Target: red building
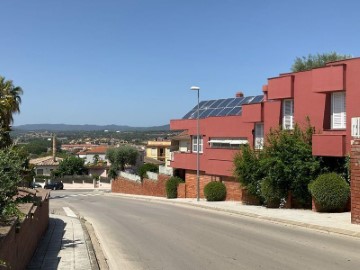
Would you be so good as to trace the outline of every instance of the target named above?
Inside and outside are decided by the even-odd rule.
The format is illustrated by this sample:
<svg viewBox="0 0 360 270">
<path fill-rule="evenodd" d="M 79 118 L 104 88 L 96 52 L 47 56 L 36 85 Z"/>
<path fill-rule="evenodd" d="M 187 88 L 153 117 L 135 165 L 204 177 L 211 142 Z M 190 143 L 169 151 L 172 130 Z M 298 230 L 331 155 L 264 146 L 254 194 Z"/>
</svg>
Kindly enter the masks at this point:
<svg viewBox="0 0 360 270">
<path fill-rule="evenodd" d="M 315 133 L 313 137 L 313 155 L 319 156 L 340 157 L 349 154 L 351 145 L 352 135 L 357 136 L 360 132 L 360 96 L 360 57 L 329 63 L 324 67 L 302 72 L 281 74 L 277 77 L 268 79 L 268 83 L 263 88 L 264 95 L 252 97 L 243 97 L 240 92 L 236 98 L 206 101 L 200 102 L 200 148 L 200 194 L 203 198 L 203 188 L 209 181 L 220 180 L 227 185 L 228 200 L 241 200 L 242 195 L 238 184 L 233 177 L 233 157 L 241 144 L 247 143 L 261 150 L 264 138 L 271 128 L 276 128 L 280 125 L 285 129 L 293 129 L 295 123 L 303 124 L 309 117 L 311 125 L 315 127 Z M 171 166 L 179 171 L 186 180 L 186 197 L 196 197 L 196 186 L 197 106 L 181 119 L 171 120 L 170 125 L 171 130 L 185 130 L 182 134 L 174 138 L 172 142 L 172 155 Z"/>
</svg>

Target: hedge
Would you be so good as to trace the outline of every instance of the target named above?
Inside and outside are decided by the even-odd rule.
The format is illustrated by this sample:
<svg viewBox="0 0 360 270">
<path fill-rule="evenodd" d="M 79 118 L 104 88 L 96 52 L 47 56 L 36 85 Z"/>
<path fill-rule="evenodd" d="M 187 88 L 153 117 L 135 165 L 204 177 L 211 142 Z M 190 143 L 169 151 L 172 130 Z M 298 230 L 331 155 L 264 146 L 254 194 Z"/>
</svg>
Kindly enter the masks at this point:
<svg viewBox="0 0 360 270">
<path fill-rule="evenodd" d="M 215 182 L 209 182 L 204 188 L 204 194 L 207 201 L 221 201 L 225 200 L 226 196 L 226 186 L 221 182 L 213 181 Z"/>
</svg>

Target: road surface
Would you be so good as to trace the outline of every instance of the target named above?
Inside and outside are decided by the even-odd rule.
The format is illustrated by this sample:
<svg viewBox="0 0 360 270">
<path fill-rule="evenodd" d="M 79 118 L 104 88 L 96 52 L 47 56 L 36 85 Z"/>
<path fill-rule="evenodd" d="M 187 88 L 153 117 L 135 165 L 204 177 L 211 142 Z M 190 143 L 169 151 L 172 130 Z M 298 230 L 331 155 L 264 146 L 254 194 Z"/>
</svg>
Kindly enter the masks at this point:
<svg viewBox="0 0 360 270">
<path fill-rule="evenodd" d="M 317 270 L 360 269 L 360 239 L 330 234 L 307 229 L 268 222 L 232 214 L 186 206 L 180 206 L 169 203 L 160 203 L 116 196 L 108 196 L 92 191 L 52 191 L 51 195 L 50 208 L 52 212 L 60 211 L 64 207 L 69 207 L 92 223 L 101 243 L 103 249 L 108 259 L 110 269 L 162 269 L 166 270 L 201 269 L 213 270 L 222 269 L 312 269 Z"/>
</svg>

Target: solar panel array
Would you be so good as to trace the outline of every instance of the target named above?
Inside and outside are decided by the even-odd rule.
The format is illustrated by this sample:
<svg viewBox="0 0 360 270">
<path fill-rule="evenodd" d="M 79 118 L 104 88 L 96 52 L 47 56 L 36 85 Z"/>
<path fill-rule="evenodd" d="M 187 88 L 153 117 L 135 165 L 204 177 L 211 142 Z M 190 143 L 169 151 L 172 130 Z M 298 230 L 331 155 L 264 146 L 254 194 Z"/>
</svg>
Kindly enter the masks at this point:
<svg viewBox="0 0 360 270">
<path fill-rule="evenodd" d="M 223 99 L 204 101 L 199 102 L 199 118 L 203 118 L 219 116 L 241 115 L 242 111 L 242 105 L 247 104 L 253 104 L 262 102 L 264 97 L 265 96 L 261 95 L 256 96 L 241 97 L 233 98 Z M 186 114 L 182 119 L 197 119 L 197 104 L 193 109 Z"/>
</svg>

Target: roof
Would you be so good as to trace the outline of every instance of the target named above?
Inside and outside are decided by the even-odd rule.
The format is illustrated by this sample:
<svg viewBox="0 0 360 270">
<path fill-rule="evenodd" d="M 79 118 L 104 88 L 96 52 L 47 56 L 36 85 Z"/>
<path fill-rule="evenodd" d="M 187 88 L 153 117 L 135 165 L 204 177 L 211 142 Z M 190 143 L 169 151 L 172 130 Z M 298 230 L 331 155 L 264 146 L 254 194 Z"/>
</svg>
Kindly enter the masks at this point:
<svg viewBox="0 0 360 270">
<path fill-rule="evenodd" d="M 162 165 L 166 162 L 163 161 L 160 161 L 156 159 L 147 157 L 145 155 L 144 159 L 144 163 L 148 163 L 158 165 Z"/>
<path fill-rule="evenodd" d="M 109 148 L 108 146 L 97 146 L 99 147 L 94 147 L 90 149 L 79 152 L 78 155 L 95 154 L 105 154 L 106 152 Z"/>
<path fill-rule="evenodd" d="M 58 166 L 59 164 L 63 159 L 63 158 L 56 157 L 54 162 L 53 156 L 45 156 L 47 157 L 35 158 L 37 159 L 32 159 L 29 161 L 31 165 L 32 164 L 38 166 Z"/>
<path fill-rule="evenodd" d="M 189 140 L 191 139 L 190 135 L 189 135 L 187 130 L 184 131 L 179 134 L 172 137 L 170 138 L 173 140 Z"/>
<path fill-rule="evenodd" d="M 199 119 L 210 117 L 223 116 L 228 116 L 241 115 L 242 111 L 242 105 L 249 104 L 261 103 L 265 97 L 262 95 L 256 95 L 258 96 L 239 97 L 224 99 L 201 101 L 199 104 Z M 196 105 L 193 109 L 186 114 L 182 119 L 197 119 L 197 112 L 198 106 Z"/>
</svg>

